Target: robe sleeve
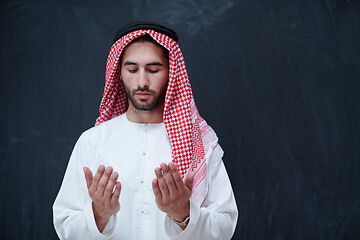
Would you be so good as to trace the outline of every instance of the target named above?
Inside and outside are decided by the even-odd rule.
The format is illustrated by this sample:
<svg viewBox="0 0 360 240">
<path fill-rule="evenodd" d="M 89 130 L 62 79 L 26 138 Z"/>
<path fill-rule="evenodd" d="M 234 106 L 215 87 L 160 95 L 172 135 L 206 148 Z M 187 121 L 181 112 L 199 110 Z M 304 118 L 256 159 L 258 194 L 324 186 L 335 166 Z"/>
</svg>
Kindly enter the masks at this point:
<svg viewBox="0 0 360 240">
<path fill-rule="evenodd" d="M 165 230 L 167 235 L 174 240 L 182 240 L 189 239 L 196 240 L 207 239 L 205 240 L 220 239 L 231 239 L 232 236 L 235 230 L 238 216 L 238 212 L 232 188 L 223 162 L 221 161 L 218 167 L 209 178 L 210 180 L 208 194 L 202 207 L 190 199 L 190 222 L 184 231 L 167 215 L 165 219 Z"/>
<path fill-rule="evenodd" d="M 94 169 L 94 163 L 95 149 L 91 147 L 84 134 L 79 139 L 75 146 L 69 161 L 60 190 L 54 203 L 53 208 L 53 219 L 55 229 L 60 239 L 97 239 L 106 240 L 114 238 L 114 230 L 116 223 L 116 215 L 111 217 L 108 223 L 102 233 L 100 233 L 96 225 L 92 208 L 92 201 L 89 195 L 83 171 L 83 167 L 87 165 L 90 169 Z"/>
</svg>

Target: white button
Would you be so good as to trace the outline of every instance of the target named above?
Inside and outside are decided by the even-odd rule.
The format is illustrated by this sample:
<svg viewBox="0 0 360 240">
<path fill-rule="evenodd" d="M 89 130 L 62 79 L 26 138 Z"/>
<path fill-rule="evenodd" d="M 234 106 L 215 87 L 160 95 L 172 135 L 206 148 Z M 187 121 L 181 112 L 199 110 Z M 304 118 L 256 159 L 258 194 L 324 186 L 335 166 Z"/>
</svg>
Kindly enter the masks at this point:
<svg viewBox="0 0 360 240">
<path fill-rule="evenodd" d="M 145 154 L 147 153 L 143 152 L 143 156 L 147 155 Z"/>
<path fill-rule="evenodd" d="M 141 214 L 144 214 L 144 211 L 141 211 Z"/>
<path fill-rule="evenodd" d="M 144 183 L 143 179 L 141 182 L 142 183 Z"/>
</svg>

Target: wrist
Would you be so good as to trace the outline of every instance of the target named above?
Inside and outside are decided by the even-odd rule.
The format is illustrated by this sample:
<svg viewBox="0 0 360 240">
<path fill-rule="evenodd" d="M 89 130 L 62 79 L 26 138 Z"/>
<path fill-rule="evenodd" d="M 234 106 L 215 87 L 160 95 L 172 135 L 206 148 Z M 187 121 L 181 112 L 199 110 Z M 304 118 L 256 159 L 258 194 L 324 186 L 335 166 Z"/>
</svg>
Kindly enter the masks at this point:
<svg viewBox="0 0 360 240">
<path fill-rule="evenodd" d="M 177 222 L 182 222 L 187 218 L 189 217 L 189 213 L 188 215 L 180 216 L 170 216 L 171 218 Z"/>
<path fill-rule="evenodd" d="M 178 225 L 183 229 L 185 229 L 189 223 L 190 221 L 190 216 L 185 217 L 182 221 L 179 221 L 175 219 L 171 216 L 170 217 L 174 223 L 176 223 Z"/>
<path fill-rule="evenodd" d="M 99 213 L 96 208 L 95 206 L 94 208 L 94 202 L 92 207 L 93 209 L 93 211 L 95 222 L 97 226 L 99 231 L 102 232 L 105 227 L 110 219 L 111 216 L 104 216 Z"/>
<path fill-rule="evenodd" d="M 106 225 L 107 223 L 110 219 L 110 217 L 104 217 L 94 214 L 94 216 L 95 220 L 98 225 Z"/>
<path fill-rule="evenodd" d="M 170 217 L 174 220 L 178 222 L 183 222 L 186 218 L 190 216 L 190 203 L 189 200 L 184 208 L 182 208 L 183 211 L 179 213 L 175 214 L 172 214 Z"/>
</svg>

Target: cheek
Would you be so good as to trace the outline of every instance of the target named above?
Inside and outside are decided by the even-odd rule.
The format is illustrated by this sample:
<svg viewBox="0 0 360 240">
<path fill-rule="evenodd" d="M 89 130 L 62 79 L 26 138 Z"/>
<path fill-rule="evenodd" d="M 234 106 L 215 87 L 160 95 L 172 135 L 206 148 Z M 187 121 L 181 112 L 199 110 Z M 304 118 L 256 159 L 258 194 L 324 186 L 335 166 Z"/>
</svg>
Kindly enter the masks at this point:
<svg viewBox="0 0 360 240">
<path fill-rule="evenodd" d="M 129 80 L 126 78 L 124 78 L 128 80 L 124 80 L 124 79 L 123 77 L 122 83 L 125 89 L 129 90 L 129 91 L 135 87 L 131 85 L 131 81 L 127 81 Z"/>
<path fill-rule="evenodd" d="M 132 81 L 131 82 L 132 77 L 131 74 L 130 74 L 126 71 L 121 71 L 121 77 L 120 79 L 125 83 L 123 84 L 129 85 Z"/>
<path fill-rule="evenodd" d="M 169 76 L 168 72 L 164 72 L 162 75 L 160 80 L 161 84 L 162 85 L 163 85 L 167 84 L 169 77 Z"/>
</svg>

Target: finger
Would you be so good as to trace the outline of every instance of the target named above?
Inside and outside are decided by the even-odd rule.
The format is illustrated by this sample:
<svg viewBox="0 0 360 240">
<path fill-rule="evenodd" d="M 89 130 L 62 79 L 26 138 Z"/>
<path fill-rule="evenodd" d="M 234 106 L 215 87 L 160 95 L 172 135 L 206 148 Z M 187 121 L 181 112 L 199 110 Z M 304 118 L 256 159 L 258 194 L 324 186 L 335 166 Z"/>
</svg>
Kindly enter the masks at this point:
<svg viewBox="0 0 360 240">
<path fill-rule="evenodd" d="M 98 192 L 99 190 L 100 196 L 103 196 L 104 194 L 105 189 L 107 185 L 113 170 L 113 168 L 111 167 L 107 167 L 99 182 L 97 190 Z"/>
<path fill-rule="evenodd" d="M 92 189 L 94 191 L 96 191 L 98 186 L 99 181 L 103 174 L 105 170 L 105 166 L 104 165 L 100 165 L 98 168 L 98 169 L 93 179 L 92 185 L 90 186 L 89 190 Z"/>
<path fill-rule="evenodd" d="M 161 168 L 156 168 L 155 170 L 155 174 L 157 178 L 162 178 L 163 176 L 161 170 Z"/>
<path fill-rule="evenodd" d="M 118 177 L 119 176 L 117 172 L 113 172 L 106 186 L 104 193 L 104 198 L 109 200 L 110 202 L 113 193 L 114 187 L 117 181 Z"/>
<path fill-rule="evenodd" d="M 171 172 L 176 185 L 177 189 L 180 189 L 184 187 L 184 183 L 178 170 L 176 166 L 173 162 L 170 162 L 169 164 L 170 172 Z"/>
<path fill-rule="evenodd" d="M 166 183 L 161 172 L 160 168 L 156 168 L 155 171 L 155 172 L 157 179 L 160 191 L 161 191 L 162 197 L 163 198 L 169 198 L 169 191 Z"/>
<path fill-rule="evenodd" d="M 83 168 L 83 169 L 87 185 L 88 190 L 89 189 L 92 183 L 93 179 L 93 175 L 90 169 L 86 167 Z"/>
<path fill-rule="evenodd" d="M 111 199 L 111 203 L 112 205 L 116 204 L 119 200 L 119 198 L 121 191 L 121 184 L 120 182 L 116 182 L 115 186 L 115 190 L 112 195 Z"/>
<path fill-rule="evenodd" d="M 185 176 L 185 180 L 184 181 L 186 186 L 187 186 L 191 191 L 193 187 L 193 181 L 195 174 L 195 173 L 196 172 L 192 171 L 190 172 Z"/>
<path fill-rule="evenodd" d="M 162 162 L 161 167 L 163 173 L 163 177 L 166 183 L 169 190 L 169 194 L 172 195 L 176 194 L 177 192 L 177 188 L 171 172 L 169 166 L 163 163 Z"/>
<path fill-rule="evenodd" d="M 153 191 L 156 199 L 160 200 L 161 198 L 162 200 L 162 195 L 158 184 L 158 180 L 155 178 L 154 180 L 153 178 L 152 185 Z"/>
</svg>

